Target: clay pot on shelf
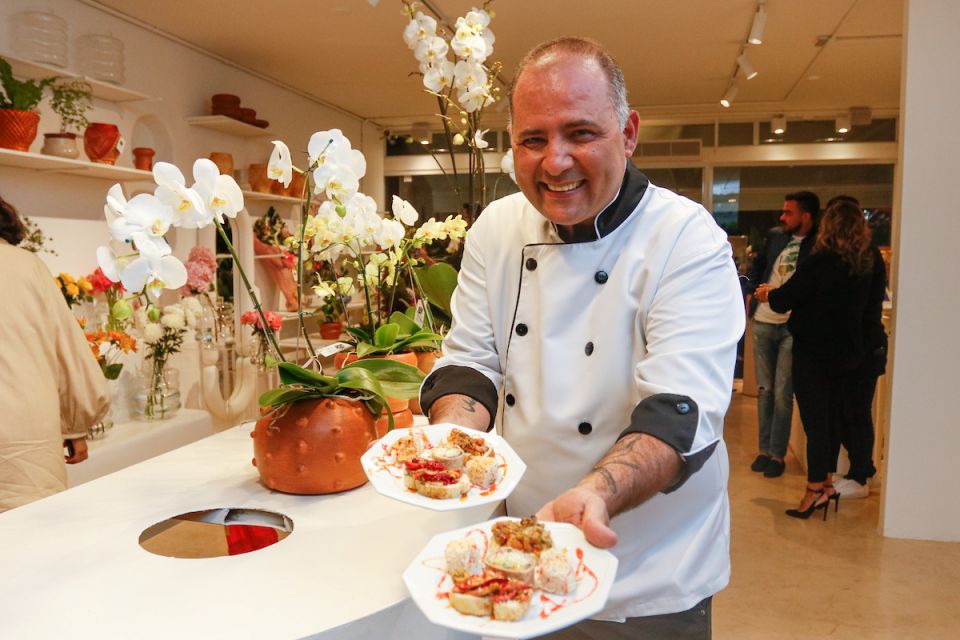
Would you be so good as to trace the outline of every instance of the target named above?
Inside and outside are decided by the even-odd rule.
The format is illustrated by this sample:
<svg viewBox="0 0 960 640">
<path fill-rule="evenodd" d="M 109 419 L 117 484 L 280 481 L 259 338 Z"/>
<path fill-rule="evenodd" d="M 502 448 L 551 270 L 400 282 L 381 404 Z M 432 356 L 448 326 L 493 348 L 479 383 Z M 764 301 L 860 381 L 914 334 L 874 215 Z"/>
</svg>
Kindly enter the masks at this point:
<svg viewBox="0 0 960 640">
<path fill-rule="evenodd" d="M 37 129 L 40 117 L 38 113 L 31 111 L 11 109 L 0 109 L 0 147 L 20 151 L 28 151 L 37 134 Z"/>
<path fill-rule="evenodd" d="M 298 172 L 294 171 L 288 191 L 290 196 L 302 199 L 304 196 L 304 191 L 306 183 L 306 175 Z"/>
<path fill-rule="evenodd" d="M 248 170 L 248 174 L 251 190 L 260 193 L 269 193 L 271 188 L 271 181 L 268 176 L 266 164 L 250 164 Z"/>
<path fill-rule="evenodd" d="M 270 192 L 276 195 L 282 196 L 286 196 L 290 195 L 291 188 L 289 188 L 293 186 L 292 180 L 289 187 L 284 187 L 282 182 L 275 180 L 270 180 Z"/>
<path fill-rule="evenodd" d="M 240 107 L 239 110 L 239 119 L 244 122 L 249 124 L 253 124 L 256 119 L 256 110 L 249 108 Z"/>
<path fill-rule="evenodd" d="M 410 400 L 388 397 L 389 408 L 393 414 L 395 428 L 405 428 L 413 426 L 414 421 L 413 414 L 410 408 Z M 385 358 L 405 363 L 417 367 L 417 356 L 415 352 L 405 352 L 407 353 L 367 356 L 371 358 Z M 334 359 L 335 367 L 339 370 L 344 366 L 359 359 L 355 352 L 347 353 L 342 352 L 337 354 Z M 389 424 L 388 417 L 385 411 L 376 422 L 378 437 L 386 435 Z"/>
<path fill-rule="evenodd" d="M 257 423 L 251 436 L 254 440 L 254 463 L 264 485 L 274 490 L 292 494 L 309 495 L 335 493 L 359 487 L 368 481 L 359 459 L 375 437 L 374 420 L 367 408 L 360 402 L 339 398 L 322 398 L 296 402 L 264 415 Z"/>
<path fill-rule="evenodd" d="M 209 155 L 209 159 L 217 165 L 220 174 L 224 175 L 233 176 L 234 166 L 232 154 L 225 152 L 211 152 Z"/>
<path fill-rule="evenodd" d="M 107 123 L 91 123 L 84 133 L 84 148 L 87 156 L 93 162 L 114 165 L 120 152 L 119 146 L 121 141 L 120 131 L 116 125 Z"/>
<path fill-rule="evenodd" d="M 134 168 L 141 170 L 148 171 L 152 170 L 153 160 L 155 153 L 154 149 L 147 147 L 139 147 L 131 149 L 134 157 Z"/>
<path fill-rule="evenodd" d="M 336 340 L 340 337 L 343 327 L 343 322 L 325 322 L 320 325 L 319 330 L 322 339 Z"/>
<path fill-rule="evenodd" d="M 53 156 L 74 159 L 79 157 L 79 148 L 76 140 L 78 135 L 71 133 L 48 133 L 44 135 L 44 144 L 40 153 Z"/>
</svg>

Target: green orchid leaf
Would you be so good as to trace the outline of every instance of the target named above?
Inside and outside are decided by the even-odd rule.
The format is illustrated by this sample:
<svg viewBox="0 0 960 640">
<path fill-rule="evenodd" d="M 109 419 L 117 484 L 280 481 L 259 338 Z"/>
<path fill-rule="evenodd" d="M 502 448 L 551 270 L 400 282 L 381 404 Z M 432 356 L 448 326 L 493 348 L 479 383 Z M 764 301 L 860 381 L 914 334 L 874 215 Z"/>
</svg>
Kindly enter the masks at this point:
<svg viewBox="0 0 960 640">
<path fill-rule="evenodd" d="M 394 360 L 383 358 L 372 358 L 353 362 L 343 368 L 362 368 L 373 374 L 382 382 L 401 382 L 414 383 L 419 385 L 425 376 L 414 366 Z"/>
<path fill-rule="evenodd" d="M 370 355 L 385 353 L 389 351 L 389 348 L 380 348 L 368 342 L 362 342 L 357 344 L 357 356 L 360 358 L 364 358 Z"/>
<path fill-rule="evenodd" d="M 311 390 L 300 388 L 282 387 L 266 391 L 259 397 L 259 405 L 262 407 L 268 407 L 286 404 L 314 397 L 322 397 L 323 394 L 315 390 Z"/>
<path fill-rule="evenodd" d="M 269 354 L 264 356 L 264 362 L 267 367 L 270 368 L 277 366 L 279 363 L 279 361 L 271 355 Z"/>
<path fill-rule="evenodd" d="M 374 336 L 374 345 L 380 348 L 391 347 L 396 343 L 400 328 L 397 324 L 391 323 L 386 323 L 377 329 Z"/>
<path fill-rule="evenodd" d="M 389 322 L 392 324 L 396 324 L 399 329 L 398 338 L 402 339 L 421 331 L 421 327 L 411 318 L 401 312 L 397 311 L 390 315 Z"/>
<path fill-rule="evenodd" d="M 382 381 L 382 387 L 386 395 L 393 398 L 408 399 L 419 397 L 420 383 L 398 382 L 392 382 Z"/>
<path fill-rule="evenodd" d="M 370 333 L 358 327 L 348 326 L 344 328 L 346 332 L 355 338 L 358 343 L 363 342 L 372 343 L 373 339 Z"/>
<path fill-rule="evenodd" d="M 376 400 L 385 402 L 385 395 L 384 390 L 380 382 L 374 374 L 362 367 L 345 367 L 338 372 L 336 377 L 339 388 L 354 389 L 371 394 Z"/>
<path fill-rule="evenodd" d="M 106 379 L 111 380 L 116 380 L 119 376 L 121 372 L 123 367 L 123 363 L 113 363 L 105 366 L 103 370 L 104 375 Z"/>
<path fill-rule="evenodd" d="M 421 331 L 397 343 L 394 347 L 394 352 L 401 352 L 416 349 L 420 349 L 439 350 L 442 338 L 440 335 L 425 331 Z"/>
<path fill-rule="evenodd" d="M 326 393 L 332 391 L 336 385 L 336 380 L 332 377 L 307 369 L 293 363 L 287 362 L 278 363 L 278 368 L 281 381 L 284 385 L 305 385 Z"/>
<path fill-rule="evenodd" d="M 424 295 L 430 303 L 443 311 L 446 316 L 451 316 L 450 300 L 457 285 L 458 271 L 448 263 L 441 262 L 427 267 L 419 267 L 414 270 L 414 275 L 422 290 Z"/>
</svg>

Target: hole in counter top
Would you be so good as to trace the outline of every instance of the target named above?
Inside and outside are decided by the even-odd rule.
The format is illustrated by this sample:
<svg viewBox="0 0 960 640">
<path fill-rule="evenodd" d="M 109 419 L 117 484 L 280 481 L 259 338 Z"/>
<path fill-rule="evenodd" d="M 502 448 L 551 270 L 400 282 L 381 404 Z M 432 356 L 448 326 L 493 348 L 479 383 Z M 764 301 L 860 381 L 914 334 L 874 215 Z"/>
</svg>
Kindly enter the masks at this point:
<svg viewBox="0 0 960 640">
<path fill-rule="evenodd" d="M 172 558 L 195 559 L 238 555 L 255 551 L 272 545 L 286 538 L 293 530 L 293 521 L 283 514 L 258 509 L 238 508 L 214 508 L 180 514 L 152 525 L 143 531 L 139 538 L 140 547 L 151 553 Z"/>
</svg>

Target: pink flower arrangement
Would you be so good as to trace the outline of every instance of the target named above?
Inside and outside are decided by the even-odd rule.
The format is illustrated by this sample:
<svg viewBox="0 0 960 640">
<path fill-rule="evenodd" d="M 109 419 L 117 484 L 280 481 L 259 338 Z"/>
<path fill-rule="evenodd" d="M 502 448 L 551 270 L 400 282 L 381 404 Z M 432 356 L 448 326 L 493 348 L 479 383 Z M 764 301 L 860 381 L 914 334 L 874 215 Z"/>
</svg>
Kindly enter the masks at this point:
<svg viewBox="0 0 960 640">
<path fill-rule="evenodd" d="M 211 251 L 204 247 L 194 247 L 190 252 L 188 260 L 185 265 L 187 272 L 187 282 L 181 289 L 182 295 L 192 295 L 204 293 L 210 290 L 216 274 L 216 261 Z"/>
<path fill-rule="evenodd" d="M 255 310 L 244 312 L 241 317 L 241 324 L 253 326 L 258 330 L 262 328 L 259 316 Z M 264 311 L 264 315 L 271 330 L 278 331 L 281 329 L 282 321 L 281 317 L 276 313 L 268 311 Z"/>
</svg>

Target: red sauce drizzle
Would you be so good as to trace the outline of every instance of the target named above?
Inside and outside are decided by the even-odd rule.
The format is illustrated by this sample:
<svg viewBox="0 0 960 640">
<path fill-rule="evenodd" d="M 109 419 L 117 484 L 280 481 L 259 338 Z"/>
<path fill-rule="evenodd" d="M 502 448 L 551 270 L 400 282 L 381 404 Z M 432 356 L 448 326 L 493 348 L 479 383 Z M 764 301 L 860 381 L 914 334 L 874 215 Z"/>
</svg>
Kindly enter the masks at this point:
<svg viewBox="0 0 960 640">
<path fill-rule="evenodd" d="M 593 586 L 587 594 L 573 601 L 574 602 L 581 602 L 591 596 L 597 589 L 599 585 L 599 581 L 594 571 L 587 566 L 584 561 L 582 548 L 576 548 L 576 555 L 578 559 L 578 564 L 576 568 L 575 575 L 578 583 L 584 573 L 585 573 L 591 577 L 593 581 Z"/>
<path fill-rule="evenodd" d="M 539 615 L 540 619 L 545 619 L 560 609 L 566 606 L 570 602 L 562 601 L 557 602 L 542 592 L 540 598 L 542 605 Z"/>
<path fill-rule="evenodd" d="M 445 591 L 443 590 L 444 584 L 450 577 L 448 574 L 444 573 L 436 587 L 436 599 L 438 600 L 449 599 L 450 593 L 449 589 Z"/>
</svg>

